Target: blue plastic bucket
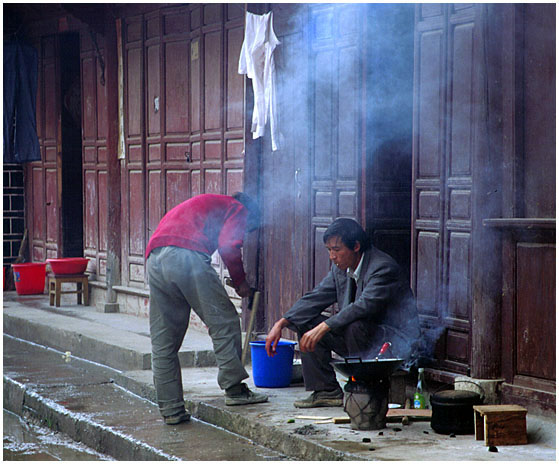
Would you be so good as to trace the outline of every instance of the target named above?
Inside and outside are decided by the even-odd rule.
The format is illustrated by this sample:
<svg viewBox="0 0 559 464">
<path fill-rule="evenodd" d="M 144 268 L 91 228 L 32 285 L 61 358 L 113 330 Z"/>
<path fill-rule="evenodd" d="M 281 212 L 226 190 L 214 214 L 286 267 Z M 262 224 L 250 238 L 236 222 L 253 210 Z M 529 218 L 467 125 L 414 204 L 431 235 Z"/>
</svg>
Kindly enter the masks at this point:
<svg viewBox="0 0 559 464">
<path fill-rule="evenodd" d="M 295 342 L 279 340 L 276 350 L 276 355 L 272 357 L 268 357 L 265 348 L 265 341 L 256 341 L 250 342 L 251 348 L 252 368 L 254 384 L 258 387 L 270 388 L 285 387 L 289 386 L 291 382 Z"/>
</svg>

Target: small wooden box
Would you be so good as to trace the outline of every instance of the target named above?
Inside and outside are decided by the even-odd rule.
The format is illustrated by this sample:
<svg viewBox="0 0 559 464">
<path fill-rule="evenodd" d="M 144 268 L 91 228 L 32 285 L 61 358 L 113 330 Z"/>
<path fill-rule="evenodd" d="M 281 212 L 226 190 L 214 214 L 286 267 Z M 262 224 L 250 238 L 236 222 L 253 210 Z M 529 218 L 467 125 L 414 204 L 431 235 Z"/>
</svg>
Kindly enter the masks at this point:
<svg viewBox="0 0 559 464">
<path fill-rule="evenodd" d="M 475 436 L 476 440 L 485 440 L 485 446 L 514 445 L 527 444 L 526 415 L 528 410 L 517 405 L 481 405 L 474 406 Z"/>
</svg>

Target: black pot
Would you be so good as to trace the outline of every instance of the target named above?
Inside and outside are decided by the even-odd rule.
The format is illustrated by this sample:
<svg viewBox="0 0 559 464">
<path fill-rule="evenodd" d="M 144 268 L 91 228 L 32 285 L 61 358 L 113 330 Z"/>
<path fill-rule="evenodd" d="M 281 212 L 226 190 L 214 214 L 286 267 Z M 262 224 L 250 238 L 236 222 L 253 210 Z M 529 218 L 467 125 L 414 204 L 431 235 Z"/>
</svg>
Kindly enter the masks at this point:
<svg viewBox="0 0 559 464">
<path fill-rule="evenodd" d="M 474 434 L 474 415 L 473 406 L 482 404 L 481 396 L 477 393 L 464 390 L 445 390 L 431 395 L 430 399 L 432 410 L 431 426 L 434 431 L 441 434 Z"/>
</svg>

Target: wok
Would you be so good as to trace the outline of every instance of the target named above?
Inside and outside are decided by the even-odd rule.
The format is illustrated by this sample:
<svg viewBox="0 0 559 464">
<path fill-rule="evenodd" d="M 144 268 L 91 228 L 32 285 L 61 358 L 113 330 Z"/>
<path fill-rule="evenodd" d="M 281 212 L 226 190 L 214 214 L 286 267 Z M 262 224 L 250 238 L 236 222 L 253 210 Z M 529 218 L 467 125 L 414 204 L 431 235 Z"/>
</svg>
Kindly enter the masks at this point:
<svg viewBox="0 0 559 464">
<path fill-rule="evenodd" d="M 402 363 L 404 359 L 395 358 L 377 359 L 363 360 L 359 357 L 349 357 L 342 361 L 332 361 L 330 364 L 339 372 L 349 378 L 353 376 L 356 380 L 365 382 L 369 381 L 378 380 L 389 377 Z"/>
</svg>

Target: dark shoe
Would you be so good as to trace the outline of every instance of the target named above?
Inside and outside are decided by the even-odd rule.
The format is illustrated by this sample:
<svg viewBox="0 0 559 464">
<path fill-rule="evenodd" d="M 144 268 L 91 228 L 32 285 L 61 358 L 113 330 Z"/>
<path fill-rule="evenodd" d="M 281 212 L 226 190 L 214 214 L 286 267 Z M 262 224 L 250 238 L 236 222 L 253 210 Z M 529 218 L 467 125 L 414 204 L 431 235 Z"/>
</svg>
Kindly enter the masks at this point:
<svg viewBox="0 0 559 464">
<path fill-rule="evenodd" d="M 340 388 L 332 391 L 317 391 L 313 392 L 310 396 L 300 401 L 293 402 L 296 408 L 304 408 L 327 407 L 334 407 L 343 406 L 343 392 Z"/>
<path fill-rule="evenodd" d="M 225 403 L 227 406 L 242 405 L 260 403 L 268 401 L 268 396 L 263 394 L 253 392 L 248 388 L 246 384 L 242 383 L 238 384 L 225 390 Z"/>
<path fill-rule="evenodd" d="M 184 411 L 177 414 L 170 416 L 168 416 L 164 417 L 165 424 L 168 425 L 175 425 L 185 421 L 189 421 L 191 416 L 187 411 Z"/>
</svg>

